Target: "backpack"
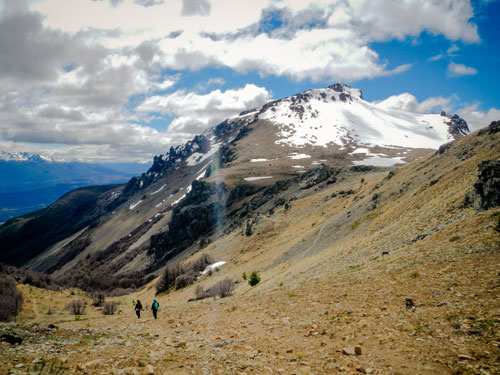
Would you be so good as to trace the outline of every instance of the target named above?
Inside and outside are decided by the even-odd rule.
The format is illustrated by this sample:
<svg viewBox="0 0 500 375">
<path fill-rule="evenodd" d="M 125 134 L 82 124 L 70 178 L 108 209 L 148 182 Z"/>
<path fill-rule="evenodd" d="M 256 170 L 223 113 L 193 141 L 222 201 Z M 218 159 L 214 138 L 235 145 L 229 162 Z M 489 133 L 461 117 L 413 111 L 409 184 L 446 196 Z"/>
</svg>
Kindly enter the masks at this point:
<svg viewBox="0 0 500 375">
<path fill-rule="evenodd" d="M 158 302 L 156 302 L 153 304 L 153 308 L 156 310 L 158 310 L 159 306 Z"/>
</svg>

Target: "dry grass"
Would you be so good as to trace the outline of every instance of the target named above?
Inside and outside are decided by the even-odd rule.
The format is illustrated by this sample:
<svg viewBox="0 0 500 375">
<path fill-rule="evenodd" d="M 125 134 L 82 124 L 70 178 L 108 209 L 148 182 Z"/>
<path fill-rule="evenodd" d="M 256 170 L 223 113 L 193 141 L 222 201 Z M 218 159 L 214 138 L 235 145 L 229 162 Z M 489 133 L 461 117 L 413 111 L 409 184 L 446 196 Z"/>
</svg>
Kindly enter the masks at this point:
<svg viewBox="0 0 500 375">
<path fill-rule="evenodd" d="M 203 253 L 227 262 L 219 271 L 181 290 L 159 296 L 159 321 L 153 321 L 148 311 L 138 320 L 134 315 L 132 301 L 138 298 L 148 307 L 155 295 L 154 281 L 132 295 L 116 298 L 121 310 L 117 315 L 105 316 L 91 306 L 79 322 L 62 309 L 73 298 L 69 291 L 51 292 L 21 285 L 26 302 L 20 320 L 24 322 L 56 323 L 60 328 L 59 339 L 66 342 L 58 356 L 68 359 L 67 366 L 77 374 L 85 366 L 87 373 L 143 372 L 145 364 L 154 366 L 155 374 L 278 374 L 351 374 L 369 372 L 376 374 L 499 374 L 500 310 L 500 236 L 493 228 L 498 208 L 484 212 L 462 207 L 463 199 L 477 177 L 477 165 L 481 160 L 500 158 L 499 135 L 483 137 L 481 147 L 470 148 L 474 135 L 459 142 L 445 154 L 426 158 L 403 167 L 388 181 L 385 174 L 364 175 L 364 183 L 354 174 L 335 184 L 294 201 L 290 210 L 279 209 L 271 216 L 262 216 L 252 236 L 248 237 L 238 230 L 222 237 L 203 249 Z M 232 297 L 191 302 L 197 287 L 206 289 L 227 277 L 239 281 Z M 15 358 L 30 364 L 39 353 L 15 353 L 3 348 L 3 369 L 13 368 Z M 240 279 L 244 271 L 248 276 L 255 269 L 263 280 L 253 288 Z M 72 341 L 69 330 L 88 329 L 88 340 Z M 350 356 L 341 353 L 345 346 L 361 346 L 362 355 Z M 355 194 L 331 198 L 332 193 L 353 188 Z M 405 298 L 415 301 L 415 309 L 405 308 Z M 470 149 L 466 160 L 456 157 L 465 149 Z M 379 195 L 376 208 L 372 207 L 374 193 Z M 199 257 L 199 253 L 185 259 L 191 261 Z M 49 307 L 54 307 L 53 314 L 45 314 Z M 424 238 L 412 242 L 418 235 Z"/>
</svg>

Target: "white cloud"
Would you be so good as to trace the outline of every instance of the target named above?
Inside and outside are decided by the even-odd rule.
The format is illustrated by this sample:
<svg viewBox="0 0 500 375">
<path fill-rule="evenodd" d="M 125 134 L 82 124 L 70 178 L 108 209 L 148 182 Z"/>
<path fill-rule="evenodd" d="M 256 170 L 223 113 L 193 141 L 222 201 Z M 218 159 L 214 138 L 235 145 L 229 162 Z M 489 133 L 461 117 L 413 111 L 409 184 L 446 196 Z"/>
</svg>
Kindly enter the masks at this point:
<svg viewBox="0 0 500 375">
<path fill-rule="evenodd" d="M 182 90 L 166 95 L 158 95 L 147 98 L 142 104 L 137 107 L 137 111 L 142 112 L 149 112 L 166 114 L 176 117 L 167 128 L 167 136 L 181 143 L 186 141 L 201 133 L 207 128 L 215 125 L 227 118 L 236 115 L 245 110 L 255 108 L 261 106 L 271 99 L 271 95 L 265 88 L 256 86 L 252 84 L 247 84 L 243 88 L 223 91 L 218 89 L 206 94 L 201 94 L 194 92 L 189 92 Z"/>
<path fill-rule="evenodd" d="M 429 58 L 428 57 L 428 61 L 433 62 L 438 61 L 444 58 L 446 56 L 443 54 L 437 54 L 439 55 L 435 55 Z"/>
<path fill-rule="evenodd" d="M 381 101 L 373 102 L 382 108 L 408 111 L 418 113 L 438 113 L 443 110 L 449 113 L 456 113 L 466 121 L 471 132 L 487 126 L 493 121 L 500 120 L 500 109 L 492 108 L 485 111 L 480 109 L 482 103 L 477 103 L 465 106 L 458 105 L 458 98 L 454 95 L 448 98 L 442 97 L 431 97 L 419 102 L 413 94 L 406 93 L 389 97 Z"/>
<path fill-rule="evenodd" d="M 403 39 L 409 36 L 418 36 L 424 29 L 434 34 L 440 34 L 451 40 L 462 40 L 468 42 L 475 42 L 479 41 L 477 26 L 469 21 L 474 16 L 472 6 L 468 0 L 426 0 L 404 1 L 382 0 L 362 0 L 350 2 L 356 17 L 361 22 L 360 26 L 368 33 L 367 38 L 379 40 L 387 40 L 393 38 Z"/>
<path fill-rule="evenodd" d="M 432 97 L 420 102 L 417 99 L 414 95 L 407 93 L 391 96 L 381 101 L 376 102 L 380 107 L 388 109 L 394 109 L 407 111 L 417 113 L 435 113 L 443 111 L 441 110 L 449 111 L 452 107 L 452 98 L 436 97 Z"/>
<path fill-rule="evenodd" d="M 272 96 L 266 88 L 250 85 L 237 89 L 202 94 L 186 90 L 167 94 L 181 83 L 185 70 L 195 71 L 207 67 L 226 67 L 237 73 L 257 73 L 261 76 L 282 76 L 298 81 L 352 81 L 404 73 L 413 65 L 406 63 L 389 70 L 390 61 L 381 61 L 371 42 L 415 37 L 425 30 L 454 41 L 475 42 L 479 40 L 476 25 L 471 22 L 472 9 L 468 0 L 408 0 L 401 2 L 386 0 L 254 0 L 250 1 L 216 0 L 167 1 L 163 0 L 40 0 L 34 1 L 0 0 L 0 142 L 66 143 L 72 146 L 59 148 L 87 155 L 97 152 L 123 156 L 143 149 L 146 155 L 167 145 L 186 140 L 201 130 L 249 107 L 261 105 Z M 147 125 L 153 120 L 148 111 L 170 114 L 174 118 L 165 135 Z M 206 77 L 204 83 L 194 88 L 200 91 L 227 84 L 219 77 Z M 456 63 L 454 74 L 471 74 L 474 69 Z M 179 71 L 178 75 L 166 75 L 169 69 Z M 145 98 L 136 111 L 137 98 Z"/>
<path fill-rule="evenodd" d="M 475 68 L 471 67 L 467 67 L 466 65 L 454 63 L 452 61 L 448 66 L 448 72 L 450 76 L 476 75 L 478 72 Z"/>
<path fill-rule="evenodd" d="M 492 108 L 486 111 L 481 111 L 479 108 L 480 104 L 474 104 L 465 107 L 456 112 L 469 123 L 468 124 L 471 131 L 474 131 L 487 126 L 493 121 L 497 121 L 500 120 L 500 109 Z"/>
<path fill-rule="evenodd" d="M 450 46 L 447 51 L 446 51 L 448 55 L 452 55 L 456 52 L 459 51 L 459 48 L 454 44 Z"/>
<path fill-rule="evenodd" d="M 73 0 L 70 5 L 66 0 L 48 0 L 32 5 L 47 17 L 45 23 L 59 29 L 75 32 L 89 27 L 104 30 L 120 30 L 120 38 L 104 35 L 92 35 L 93 40 L 117 47 L 135 45 L 151 39 L 160 40 L 158 53 L 162 55 L 161 63 L 170 68 L 195 70 L 208 66 L 225 66 L 240 72 L 256 71 L 264 76 L 269 75 L 287 76 L 295 80 L 309 79 L 316 81 L 324 79 L 352 81 L 391 74 L 398 74 L 398 70 L 386 71 L 386 64 L 378 61 L 378 54 L 369 47 L 369 42 L 418 36 L 424 30 L 443 35 L 452 40 L 479 41 L 476 26 L 468 21 L 473 16 L 472 8 L 467 0 L 449 0 L 437 2 L 429 0 L 415 0 L 395 3 L 388 0 L 364 0 L 335 2 L 329 1 L 297 1 L 277 2 L 269 0 L 255 0 L 250 2 L 187 0 L 180 2 L 164 2 L 154 7 L 139 6 L 131 0 L 127 0 L 114 9 L 104 2 L 90 2 L 82 0 Z M 273 17 L 281 19 L 281 27 L 266 34 L 266 23 Z M 169 34 L 180 30 L 184 32 L 176 39 L 164 38 Z"/>
<path fill-rule="evenodd" d="M 215 85 L 218 86 L 222 86 L 226 83 L 225 80 L 221 77 L 216 77 L 214 78 L 210 78 L 207 82 L 207 86 L 211 86 Z"/>
</svg>

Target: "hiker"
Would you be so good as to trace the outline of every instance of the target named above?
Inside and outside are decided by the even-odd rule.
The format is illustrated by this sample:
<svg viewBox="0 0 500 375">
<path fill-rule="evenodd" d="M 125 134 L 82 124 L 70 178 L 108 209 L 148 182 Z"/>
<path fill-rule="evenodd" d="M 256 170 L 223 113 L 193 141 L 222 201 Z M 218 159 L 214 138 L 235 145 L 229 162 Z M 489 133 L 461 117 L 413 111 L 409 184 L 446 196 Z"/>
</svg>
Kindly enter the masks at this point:
<svg viewBox="0 0 500 375">
<path fill-rule="evenodd" d="M 157 318 L 157 312 L 159 308 L 159 304 L 155 298 L 153 301 L 153 303 L 151 307 L 155 321 Z"/>
<path fill-rule="evenodd" d="M 143 307 L 140 301 L 141 300 L 137 300 L 137 303 L 135 305 L 135 311 L 138 318 L 140 318 L 140 314 L 142 309 L 143 309 Z"/>
</svg>

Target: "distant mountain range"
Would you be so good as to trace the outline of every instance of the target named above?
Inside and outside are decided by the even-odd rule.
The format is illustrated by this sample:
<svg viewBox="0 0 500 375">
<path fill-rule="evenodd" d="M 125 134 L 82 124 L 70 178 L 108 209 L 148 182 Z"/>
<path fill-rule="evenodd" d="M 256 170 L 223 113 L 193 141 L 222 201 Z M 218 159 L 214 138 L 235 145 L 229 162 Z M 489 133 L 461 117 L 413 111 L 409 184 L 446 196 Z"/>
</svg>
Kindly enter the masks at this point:
<svg viewBox="0 0 500 375">
<path fill-rule="evenodd" d="M 25 213 L 41 209 L 54 202 L 64 194 L 74 189 L 85 186 L 124 183 L 134 176 L 139 175 L 147 169 L 148 165 L 136 163 L 121 163 L 97 164 L 59 160 L 32 153 L 10 153 L 0 150 L 0 223 Z"/>
</svg>

